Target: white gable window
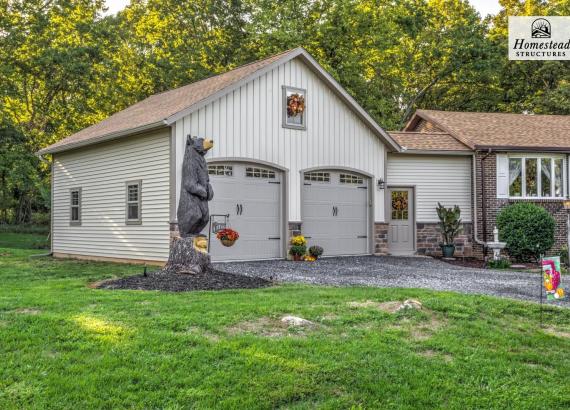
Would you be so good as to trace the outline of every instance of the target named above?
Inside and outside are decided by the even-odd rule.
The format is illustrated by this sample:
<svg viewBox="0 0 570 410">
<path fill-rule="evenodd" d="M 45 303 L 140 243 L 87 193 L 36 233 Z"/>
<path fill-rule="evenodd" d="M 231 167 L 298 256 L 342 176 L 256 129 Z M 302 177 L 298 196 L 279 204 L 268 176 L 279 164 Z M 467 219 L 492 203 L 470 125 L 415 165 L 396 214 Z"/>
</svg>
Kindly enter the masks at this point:
<svg viewBox="0 0 570 410">
<path fill-rule="evenodd" d="M 507 195 L 501 195 L 505 190 L 501 188 L 501 184 L 508 184 L 508 197 L 514 198 L 537 199 L 564 198 L 564 170 L 565 162 L 563 157 L 543 155 L 524 155 L 512 154 L 502 158 L 498 158 L 497 163 L 498 197 L 507 197 Z M 502 169 L 500 169 L 508 165 L 508 172 Z"/>
<path fill-rule="evenodd" d="M 295 129 L 306 130 L 306 107 L 307 109 L 306 100 L 306 90 L 292 87 L 283 86 L 283 118 L 282 123 L 283 127 Z"/>
</svg>

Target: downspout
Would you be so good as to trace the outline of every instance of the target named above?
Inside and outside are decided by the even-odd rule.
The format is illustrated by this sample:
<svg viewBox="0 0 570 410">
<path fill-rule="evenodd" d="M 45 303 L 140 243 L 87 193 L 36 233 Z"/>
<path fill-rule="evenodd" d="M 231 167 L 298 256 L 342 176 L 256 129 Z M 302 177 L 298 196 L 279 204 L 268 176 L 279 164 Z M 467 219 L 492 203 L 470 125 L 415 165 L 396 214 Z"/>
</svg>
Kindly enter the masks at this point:
<svg viewBox="0 0 570 410">
<path fill-rule="evenodd" d="M 483 236 L 483 240 L 478 239 L 477 212 L 477 200 L 476 196 L 477 192 L 476 187 L 476 153 L 474 154 L 473 159 L 473 168 L 474 200 L 474 209 L 475 213 L 474 222 L 474 230 L 475 242 L 484 246 L 484 256 L 486 256 L 487 252 L 486 240 L 487 236 L 487 226 L 486 205 L 485 178 L 484 165 L 484 161 L 492 154 L 492 150 L 490 148 L 487 153 L 481 160 L 481 180 L 482 202 L 482 206 L 481 208 L 482 212 Z"/>
<path fill-rule="evenodd" d="M 476 166 L 477 165 L 476 158 L 476 152 L 472 156 L 472 178 L 473 200 L 473 209 L 474 213 L 473 220 L 473 227 L 474 239 L 476 243 L 485 246 L 485 242 L 480 240 L 478 237 L 478 226 L 477 197 Z"/>
</svg>

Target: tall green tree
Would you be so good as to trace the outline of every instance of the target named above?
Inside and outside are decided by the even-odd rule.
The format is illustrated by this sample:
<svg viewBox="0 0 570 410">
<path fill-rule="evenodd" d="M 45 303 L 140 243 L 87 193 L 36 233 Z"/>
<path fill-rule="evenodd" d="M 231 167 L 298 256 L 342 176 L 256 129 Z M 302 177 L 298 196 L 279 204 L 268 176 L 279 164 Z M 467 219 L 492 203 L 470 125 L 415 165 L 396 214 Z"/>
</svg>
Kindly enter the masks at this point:
<svg viewBox="0 0 570 410">
<path fill-rule="evenodd" d="M 501 52 L 502 58 L 496 68 L 498 83 L 498 87 L 501 91 L 501 98 L 496 107 L 497 111 L 512 112 L 530 112 L 538 114 L 570 114 L 570 61 L 509 61 L 507 57 L 508 31 L 508 16 L 541 15 L 570 15 L 570 3 L 566 0 L 541 1 L 535 0 L 501 0 L 502 10 L 492 20 L 493 27 L 489 35 L 489 39 Z"/>
</svg>

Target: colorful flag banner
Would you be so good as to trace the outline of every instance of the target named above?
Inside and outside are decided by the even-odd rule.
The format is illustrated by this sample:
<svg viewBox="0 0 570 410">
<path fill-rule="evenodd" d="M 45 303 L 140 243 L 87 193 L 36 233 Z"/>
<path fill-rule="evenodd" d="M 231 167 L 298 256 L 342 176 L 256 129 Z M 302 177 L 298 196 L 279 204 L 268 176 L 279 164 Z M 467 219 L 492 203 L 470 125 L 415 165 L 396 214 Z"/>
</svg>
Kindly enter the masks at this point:
<svg viewBox="0 0 570 410">
<path fill-rule="evenodd" d="M 561 270 L 560 257 L 556 256 L 557 257 L 547 257 L 542 260 L 542 267 L 544 287 L 546 294 L 546 300 L 555 300 L 564 298 L 565 294 L 564 290 L 561 286 Z"/>
</svg>

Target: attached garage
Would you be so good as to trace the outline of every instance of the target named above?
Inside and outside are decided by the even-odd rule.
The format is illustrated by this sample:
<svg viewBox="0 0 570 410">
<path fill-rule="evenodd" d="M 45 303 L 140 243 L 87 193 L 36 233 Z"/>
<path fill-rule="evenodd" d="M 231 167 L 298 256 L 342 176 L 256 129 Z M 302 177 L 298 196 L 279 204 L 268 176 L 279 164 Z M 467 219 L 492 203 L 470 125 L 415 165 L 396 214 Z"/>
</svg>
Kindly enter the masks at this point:
<svg viewBox="0 0 570 410">
<path fill-rule="evenodd" d="M 240 238 L 232 248 L 225 247 L 215 239 L 215 228 L 213 228 L 210 253 L 214 261 L 283 258 L 283 214 L 282 207 L 283 185 L 283 173 L 276 169 L 252 163 L 228 162 L 215 162 L 208 165 L 211 184 L 214 190 L 214 197 L 210 204 L 210 212 L 214 221 L 225 220 L 226 214 L 229 226 L 240 234 Z"/>
<path fill-rule="evenodd" d="M 360 174 L 346 171 L 324 170 L 303 172 L 302 203 L 302 209 L 303 233 L 310 244 L 318 244 L 324 248 L 327 256 L 352 255 L 365 254 L 370 253 L 369 240 L 369 233 L 370 229 L 369 216 L 371 205 L 369 193 L 370 179 Z"/>
</svg>

